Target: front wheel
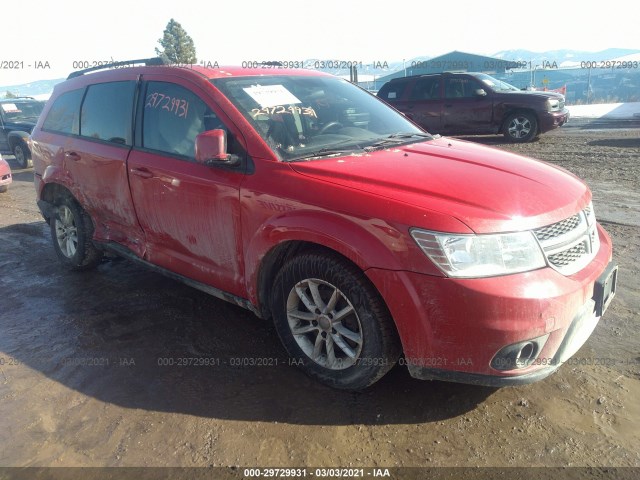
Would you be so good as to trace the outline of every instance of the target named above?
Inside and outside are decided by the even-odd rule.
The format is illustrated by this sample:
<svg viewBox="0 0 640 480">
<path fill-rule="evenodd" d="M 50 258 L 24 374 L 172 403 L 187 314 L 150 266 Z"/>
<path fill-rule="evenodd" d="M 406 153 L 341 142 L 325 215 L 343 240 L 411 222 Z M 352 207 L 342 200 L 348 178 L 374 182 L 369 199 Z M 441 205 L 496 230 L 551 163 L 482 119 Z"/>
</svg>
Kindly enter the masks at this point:
<svg viewBox="0 0 640 480">
<path fill-rule="evenodd" d="M 536 137 L 538 132 L 537 119 L 532 113 L 526 112 L 518 112 L 509 116 L 505 121 L 503 129 L 504 136 L 510 141 L 518 143 L 530 142 Z"/>
<path fill-rule="evenodd" d="M 386 306 L 375 289 L 358 268 L 338 256 L 310 253 L 296 257 L 286 263 L 275 279 L 272 300 L 272 311 L 277 332 L 286 349 L 296 364 L 312 377 L 334 388 L 357 390 L 367 387 L 382 377 L 396 362 L 401 352 L 395 327 Z"/>
<path fill-rule="evenodd" d="M 16 161 L 21 168 L 29 168 L 33 166 L 33 164 L 30 153 L 28 149 L 24 143 L 20 142 L 14 147 L 13 151 Z"/>
<path fill-rule="evenodd" d="M 56 201 L 50 223 L 50 227 L 55 251 L 58 257 L 65 266 L 72 270 L 86 270 L 98 266 L 103 256 L 102 252 L 96 248 L 92 241 L 93 229 L 93 224 L 89 216 L 73 198 L 63 197 Z"/>
</svg>

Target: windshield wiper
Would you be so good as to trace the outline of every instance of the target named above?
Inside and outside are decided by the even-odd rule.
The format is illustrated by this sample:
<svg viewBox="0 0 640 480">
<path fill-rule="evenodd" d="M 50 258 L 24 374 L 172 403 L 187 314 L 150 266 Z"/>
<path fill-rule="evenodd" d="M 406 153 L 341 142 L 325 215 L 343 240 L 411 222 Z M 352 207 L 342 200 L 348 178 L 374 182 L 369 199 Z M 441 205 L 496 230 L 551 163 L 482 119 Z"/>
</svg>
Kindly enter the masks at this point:
<svg viewBox="0 0 640 480">
<path fill-rule="evenodd" d="M 404 141 L 415 137 L 432 139 L 434 137 L 432 135 L 424 133 L 396 133 L 390 135 L 384 139 L 376 142 L 364 148 L 366 152 L 370 152 L 382 149 L 390 145 L 398 145 L 406 142 Z"/>
<path fill-rule="evenodd" d="M 315 158 L 334 155 L 342 154 L 354 150 L 352 149 L 336 149 L 324 148 L 317 151 L 306 154 L 302 156 L 296 157 L 286 161 L 293 162 L 300 161 Z"/>
<path fill-rule="evenodd" d="M 421 137 L 428 138 L 432 138 L 432 135 L 427 133 L 423 133 L 411 132 L 404 133 L 400 132 L 401 133 L 396 133 L 388 136 L 387 138 L 401 138 L 405 139 L 406 138 Z"/>
</svg>

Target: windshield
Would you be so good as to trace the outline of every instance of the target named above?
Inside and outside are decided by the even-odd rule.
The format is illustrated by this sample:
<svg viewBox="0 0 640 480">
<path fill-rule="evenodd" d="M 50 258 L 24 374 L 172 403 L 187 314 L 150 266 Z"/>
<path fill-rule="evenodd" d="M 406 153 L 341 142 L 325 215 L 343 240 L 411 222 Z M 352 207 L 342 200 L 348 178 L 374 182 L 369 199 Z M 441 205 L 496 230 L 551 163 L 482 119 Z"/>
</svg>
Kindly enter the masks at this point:
<svg viewBox="0 0 640 480">
<path fill-rule="evenodd" d="M 242 113 L 282 160 L 289 161 L 314 158 L 322 156 L 423 141 L 430 136 L 374 96 L 342 79 L 322 76 L 292 76 L 267 76 L 215 79 L 211 82 L 221 90 Z"/>
<path fill-rule="evenodd" d="M 0 104 L 1 109 L 6 121 L 10 121 L 14 122 L 19 121 L 36 121 L 43 109 L 44 102 L 35 101 L 31 102 L 18 101 L 14 103 L 9 102 Z"/>
<path fill-rule="evenodd" d="M 475 76 L 482 81 L 486 85 L 490 87 L 495 91 L 520 91 L 519 89 L 507 83 L 485 74 L 479 74 Z"/>
</svg>

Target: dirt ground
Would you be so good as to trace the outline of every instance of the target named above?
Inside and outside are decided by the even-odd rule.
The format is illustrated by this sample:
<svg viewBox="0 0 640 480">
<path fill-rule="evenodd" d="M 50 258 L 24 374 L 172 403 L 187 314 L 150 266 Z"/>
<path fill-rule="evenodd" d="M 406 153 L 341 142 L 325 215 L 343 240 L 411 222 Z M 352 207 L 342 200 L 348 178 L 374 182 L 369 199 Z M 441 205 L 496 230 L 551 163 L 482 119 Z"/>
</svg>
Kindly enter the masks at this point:
<svg viewBox="0 0 640 480">
<path fill-rule="evenodd" d="M 484 143 L 553 162 L 583 177 L 593 189 L 596 215 L 612 236 L 620 269 L 618 295 L 586 345 L 552 376 L 537 384 L 500 389 L 414 380 L 399 366 L 365 393 L 343 393 L 318 385 L 290 364 L 271 326 L 248 312 L 120 259 L 103 263 L 96 271 L 78 274 L 62 271 L 55 257 L 48 228 L 37 212 L 31 170 L 14 170 L 14 184 L 0 198 L 0 466 L 302 466 L 325 467 L 428 466 L 640 466 L 640 338 L 638 327 L 640 304 L 640 165 L 640 129 L 591 129 L 573 125 L 545 135 L 533 144 L 507 145 L 498 137 L 474 138 Z M 158 359 L 186 357 L 213 358 L 209 366 L 161 366 Z M 272 358 L 270 367 L 237 367 L 238 358 Z"/>
</svg>

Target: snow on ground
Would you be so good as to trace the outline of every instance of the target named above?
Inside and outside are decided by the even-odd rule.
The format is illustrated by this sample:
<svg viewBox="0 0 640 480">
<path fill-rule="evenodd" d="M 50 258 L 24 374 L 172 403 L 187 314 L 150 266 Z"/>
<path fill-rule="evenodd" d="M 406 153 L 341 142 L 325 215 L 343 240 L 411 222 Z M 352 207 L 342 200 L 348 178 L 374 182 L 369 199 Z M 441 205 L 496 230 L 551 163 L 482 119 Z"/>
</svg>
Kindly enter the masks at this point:
<svg viewBox="0 0 640 480">
<path fill-rule="evenodd" d="M 598 118 L 621 119 L 640 119 L 640 102 L 632 102 L 628 103 L 597 104 L 587 105 L 566 106 L 570 110 L 571 118 Z"/>
</svg>

